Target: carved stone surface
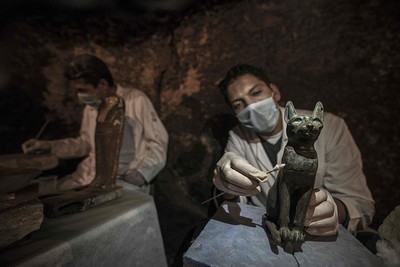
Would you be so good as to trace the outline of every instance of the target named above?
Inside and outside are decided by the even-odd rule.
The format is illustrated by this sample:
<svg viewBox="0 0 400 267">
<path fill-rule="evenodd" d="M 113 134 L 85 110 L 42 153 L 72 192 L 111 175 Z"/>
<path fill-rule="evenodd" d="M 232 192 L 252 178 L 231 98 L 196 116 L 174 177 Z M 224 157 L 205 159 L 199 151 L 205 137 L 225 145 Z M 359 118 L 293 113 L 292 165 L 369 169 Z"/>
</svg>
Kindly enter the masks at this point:
<svg viewBox="0 0 400 267">
<path fill-rule="evenodd" d="M 111 200 L 121 197 L 123 193 L 122 188 L 116 185 L 116 180 L 118 168 L 118 161 L 123 132 L 125 108 L 123 99 L 115 96 L 104 99 L 106 107 L 103 110 L 101 106 L 98 117 L 95 135 L 96 163 L 96 175 L 90 186 L 80 191 L 75 191 L 67 192 L 61 195 L 42 198 L 42 200 L 45 205 L 45 215 L 49 217 L 56 217 L 65 214 L 83 211 Z M 101 115 L 105 120 L 98 120 Z"/>
<path fill-rule="evenodd" d="M 285 120 L 287 123 L 287 130 L 288 142 L 284 150 L 282 162 L 286 165 L 280 172 L 276 181 L 269 191 L 266 206 L 266 214 L 265 223 L 277 243 L 282 243 L 286 252 L 291 253 L 300 249 L 299 247 L 304 241 L 304 222 L 307 209 L 310 198 L 314 185 L 316 172 L 318 165 L 317 154 L 314 148 L 314 144 L 318 137 L 323 126 L 323 106 L 321 102 L 317 103 L 313 112 L 312 116 L 301 115 L 297 115 L 292 102 L 288 101 L 285 110 Z"/>
</svg>

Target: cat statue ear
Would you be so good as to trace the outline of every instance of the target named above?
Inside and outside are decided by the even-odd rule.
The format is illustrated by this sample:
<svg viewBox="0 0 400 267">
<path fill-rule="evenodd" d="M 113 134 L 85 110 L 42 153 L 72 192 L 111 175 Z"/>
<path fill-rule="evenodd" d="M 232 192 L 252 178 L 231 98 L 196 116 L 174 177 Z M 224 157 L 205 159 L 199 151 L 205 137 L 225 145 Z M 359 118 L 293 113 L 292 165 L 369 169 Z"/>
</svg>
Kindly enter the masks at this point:
<svg viewBox="0 0 400 267">
<path fill-rule="evenodd" d="M 286 104 L 285 108 L 285 112 L 284 119 L 286 123 L 290 121 L 293 117 L 297 115 L 295 108 L 292 102 L 290 101 L 289 100 Z"/>
<path fill-rule="evenodd" d="M 320 119 L 321 122 L 323 122 L 324 116 L 324 108 L 321 102 L 319 101 L 318 101 L 315 106 L 313 113 L 313 116 L 319 119 Z"/>
</svg>

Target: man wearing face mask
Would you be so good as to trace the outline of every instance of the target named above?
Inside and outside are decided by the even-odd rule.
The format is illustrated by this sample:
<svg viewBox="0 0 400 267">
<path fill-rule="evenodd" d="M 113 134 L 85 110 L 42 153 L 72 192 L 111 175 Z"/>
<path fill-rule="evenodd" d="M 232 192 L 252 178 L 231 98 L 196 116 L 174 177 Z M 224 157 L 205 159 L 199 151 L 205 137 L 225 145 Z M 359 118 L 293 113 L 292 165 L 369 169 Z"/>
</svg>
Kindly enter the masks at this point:
<svg viewBox="0 0 400 267">
<path fill-rule="evenodd" d="M 277 86 L 270 82 L 262 70 L 253 66 L 242 64 L 231 68 L 219 85 L 220 90 L 235 114 L 240 124 L 230 131 L 228 140 L 223 157 L 218 162 L 214 172 L 214 183 L 217 188 L 226 193 L 222 196 L 226 200 L 235 200 L 239 197 L 240 202 L 265 207 L 268 191 L 275 181 L 277 172 L 269 173 L 267 183 L 258 183 L 257 178 L 263 179 L 268 175 L 264 172 L 271 170 L 276 164 L 280 163 L 284 148 L 287 142 L 286 129 L 286 123 L 283 119 L 284 108 L 277 105 L 282 96 Z M 325 113 L 323 128 L 315 146 L 318 156 L 318 168 L 316 176 L 315 187 L 306 216 L 305 224 L 306 230 L 309 234 L 323 236 L 336 234 L 340 222 L 354 235 L 359 230 L 365 229 L 371 222 L 375 212 L 374 203 L 364 175 L 362 169 L 361 155 L 343 119 L 329 113 Z M 309 112 L 298 110 L 299 114 Z"/>
<path fill-rule="evenodd" d="M 125 103 L 125 119 L 123 137 L 119 158 L 118 178 L 122 179 L 136 187 L 140 187 L 144 192 L 149 192 L 149 184 L 165 165 L 166 161 L 168 141 L 168 134 L 148 97 L 141 91 L 131 88 L 124 88 L 115 84 L 111 73 L 107 65 L 100 59 L 92 55 L 81 55 L 76 57 L 66 66 L 65 75 L 69 81 L 70 89 L 74 90 L 79 100 L 86 105 L 84 109 L 79 137 L 48 141 L 33 139 L 26 141 L 22 146 L 24 153 L 49 152 L 63 159 L 81 157 L 85 156 L 78 166 L 75 172 L 60 179 L 58 185 L 61 190 L 69 190 L 89 185 L 95 177 L 95 133 L 98 111 L 105 98 L 116 95 L 122 97 Z"/>
</svg>

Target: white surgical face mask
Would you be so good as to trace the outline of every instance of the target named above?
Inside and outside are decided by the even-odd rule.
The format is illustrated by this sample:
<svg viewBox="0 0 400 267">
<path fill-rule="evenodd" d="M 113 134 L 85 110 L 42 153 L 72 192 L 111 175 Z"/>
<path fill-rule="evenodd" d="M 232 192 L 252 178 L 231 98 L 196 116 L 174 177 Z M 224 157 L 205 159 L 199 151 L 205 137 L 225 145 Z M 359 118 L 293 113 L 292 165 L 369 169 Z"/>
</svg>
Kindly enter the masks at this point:
<svg viewBox="0 0 400 267">
<path fill-rule="evenodd" d="M 271 132 L 277 124 L 279 117 L 279 110 L 272 97 L 265 99 L 249 105 L 244 109 L 240 112 L 237 115 L 238 120 L 246 127 L 255 131 L 259 133 L 267 133 Z"/>
<path fill-rule="evenodd" d="M 95 95 L 91 95 L 83 93 L 77 93 L 77 96 L 81 102 L 87 105 L 97 108 L 99 108 L 102 102 L 102 100 L 97 98 Z"/>
</svg>

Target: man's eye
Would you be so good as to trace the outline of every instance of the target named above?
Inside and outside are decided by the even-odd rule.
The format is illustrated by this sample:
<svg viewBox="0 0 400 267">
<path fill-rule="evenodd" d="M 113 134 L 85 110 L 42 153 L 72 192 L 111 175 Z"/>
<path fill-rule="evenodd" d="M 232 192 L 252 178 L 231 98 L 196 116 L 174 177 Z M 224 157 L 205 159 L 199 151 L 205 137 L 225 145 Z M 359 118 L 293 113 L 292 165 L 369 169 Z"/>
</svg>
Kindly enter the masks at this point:
<svg viewBox="0 0 400 267">
<path fill-rule="evenodd" d="M 253 92 L 252 93 L 253 96 L 257 96 L 260 95 L 261 91 L 258 90 Z"/>
<path fill-rule="evenodd" d="M 234 103 L 233 106 L 234 110 L 236 110 L 240 109 L 241 105 L 241 103 Z"/>
</svg>

